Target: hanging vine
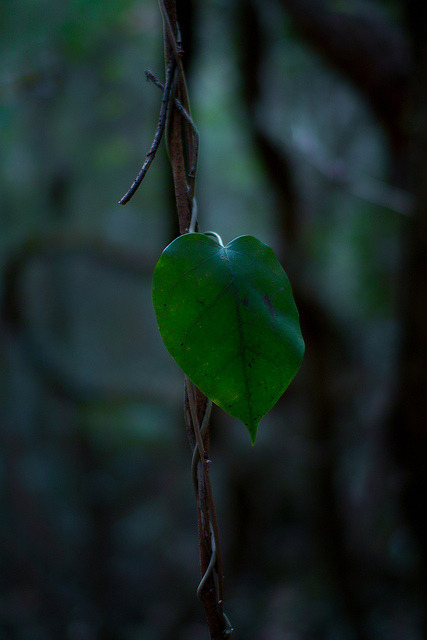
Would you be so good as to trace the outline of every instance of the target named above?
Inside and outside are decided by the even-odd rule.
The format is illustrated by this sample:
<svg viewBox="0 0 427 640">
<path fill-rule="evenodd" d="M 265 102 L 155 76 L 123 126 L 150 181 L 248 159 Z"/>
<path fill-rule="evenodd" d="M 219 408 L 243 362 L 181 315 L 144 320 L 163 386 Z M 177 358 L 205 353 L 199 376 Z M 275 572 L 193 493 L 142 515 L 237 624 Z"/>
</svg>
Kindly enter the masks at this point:
<svg viewBox="0 0 427 640">
<path fill-rule="evenodd" d="M 300 330 L 298 313 L 287 276 L 270 248 L 251 236 L 241 236 L 225 246 L 216 232 L 198 233 L 195 187 L 199 136 L 192 120 L 182 60 L 175 0 L 159 0 L 164 26 L 165 78 L 164 86 L 150 71 L 145 76 L 163 91 L 163 95 L 156 134 L 141 169 L 119 204 L 126 204 L 135 193 L 151 165 L 164 133 L 172 170 L 180 235 L 163 252 L 155 268 L 153 283 L 153 302 L 159 328 L 165 346 L 186 375 L 184 410 L 188 436 L 192 450 L 192 477 L 197 506 L 201 580 L 196 592 L 204 606 L 212 640 L 230 638 L 233 629 L 224 611 L 224 582 L 222 556 L 215 506 L 209 472 L 209 423 L 212 401 L 245 424 L 254 444 L 260 419 L 276 402 L 296 374 L 304 355 L 304 343 Z"/>
<path fill-rule="evenodd" d="M 146 77 L 164 91 L 157 128 L 152 145 L 141 168 L 129 189 L 118 203 L 125 205 L 138 189 L 156 154 L 162 137 L 166 129 L 166 143 L 173 174 L 179 228 L 181 235 L 195 230 L 197 223 L 194 193 L 198 150 L 198 133 L 192 121 L 188 95 L 182 63 L 175 0 L 160 0 L 159 4 L 163 20 L 166 79 L 164 85 L 150 72 L 146 72 Z M 201 580 L 196 592 L 204 607 L 212 639 L 217 640 L 231 636 L 232 628 L 223 610 L 224 587 L 221 549 L 212 490 L 209 474 L 209 420 L 212 403 L 186 377 L 184 410 L 188 436 L 193 451 L 192 464 L 192 474 L 197 506 L 198 532 Z"/>
</svg>

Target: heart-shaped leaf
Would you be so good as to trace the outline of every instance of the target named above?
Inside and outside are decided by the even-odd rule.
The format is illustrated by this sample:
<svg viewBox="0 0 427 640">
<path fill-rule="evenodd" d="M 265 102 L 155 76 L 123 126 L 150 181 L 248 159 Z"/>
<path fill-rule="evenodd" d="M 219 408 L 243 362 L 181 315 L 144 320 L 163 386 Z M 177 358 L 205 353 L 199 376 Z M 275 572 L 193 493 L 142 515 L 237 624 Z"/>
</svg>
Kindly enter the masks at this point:
<svg viewBox="0 0 427 640">
<path fill-rule="evenodd" d="M 179 237 L 166 247 L 155 269 L 153 287 L 153 302 L 162 339 L 169 352 L 184 372 L 205 395 L 231 415 L 240 419 L 246 425 L 254 444 L 259 420 L 276 402 L 288 386 L 299 368 L 304 354 L 304 342 L 300 330 L 298 313 L 287 276 L 270 248 L 252 236 L 240 236 L 224 247 L 207 235 L 191 233 Z"/>
</svg>

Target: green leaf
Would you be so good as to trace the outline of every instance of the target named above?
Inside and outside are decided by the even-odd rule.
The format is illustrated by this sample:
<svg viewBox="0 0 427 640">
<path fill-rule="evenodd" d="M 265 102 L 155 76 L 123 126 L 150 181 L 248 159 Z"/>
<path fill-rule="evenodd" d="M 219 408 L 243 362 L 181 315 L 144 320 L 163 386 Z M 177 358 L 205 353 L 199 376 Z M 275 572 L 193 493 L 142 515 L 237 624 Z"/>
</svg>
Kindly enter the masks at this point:
<svg viewBox="0 0 427 640">
<path fill-rule="evenodd" d="M 153 302 L 161 336 L 168 351 L 191 381 L 209 398 L 231 415 L 240 419 L 246 425 L 254 444 L 259 420 L 276 403 L 299 369 L 304 353 L 304 342 L 300 330 L 298 313 L 287 276 L 270 248 L 252 236 L 240 236 L 224 247 L 207 235 L 191 233 L 179 237 L 166 247 L 155 268 L 153 286 Z"/>
</svg>

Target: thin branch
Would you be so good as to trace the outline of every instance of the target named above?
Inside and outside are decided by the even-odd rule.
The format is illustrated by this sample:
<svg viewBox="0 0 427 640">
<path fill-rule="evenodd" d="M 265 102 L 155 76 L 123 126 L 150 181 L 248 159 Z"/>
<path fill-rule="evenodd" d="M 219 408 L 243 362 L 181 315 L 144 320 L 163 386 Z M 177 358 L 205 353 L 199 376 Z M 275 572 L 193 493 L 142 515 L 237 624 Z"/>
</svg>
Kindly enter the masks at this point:
<svg viewBox="0 0 427 640">
<path fill-rule="evenodd" d="M 152 145 L 146 156 L 146 159 L 142 167 L 131 186 L 124 196 L 120 199 L 119 204 L 125 205 L 130 200 L 137 190 L 146 174 L 156 154 L 165 129 L 170 100 L 175 68 L 175 59 L 172 57 L 169 62 L 167 69 L 163 95 L 159 117 L 157 128 Z"/>
<path fill-rule="evenodd" d="M 192 164 L 189 175 L 190 178 L 195 178 L 197 166 L 199 147 L 199 135 L 196 127 L 190 115 L 179 100 L 175 97 L 174 101 L 174 105 L 182 115 L 190 127 L 193 135 L 194 143 L 194 156 Z M 164 86 L 158 79 L 151 71 L 147 70 L 145 73 L 147 80 L 152 82 L 160 89 L 164 90 Z"/>
<path fill-rule="evenodd" d="M 405 216 L 412 216 L 413 200 L 410 193 L 402 189 L 398 188 L 372 177 L 353 177 L 349 169 L 341 159 L 331 158 L 325 150 L 318 144 L 311 134 L 306 137 L 301 131 L 293 130 L 292 141 L 288 146 L 298 152 L 301 156 L 305 160 L 327 179 L 359 198 L 368 202 L 385 208 Z"/>
<path fill-rule="evenodd" d="M 181 95 L 181 101 L 183 106 L 191 118 L 191 112 L 185 75 L 181 58 L 182 51 L 177 42 L 165 4 L 164 0 L 159 0 L 159 5 L 162 15 L 164 23 L 164 27 L 167 37 L 168 42 L 172 50 L 177 67 L 179 79 L 179 88 Z M 195 176 L 192 176 L 190 171 L 188 183 L 188 195 L 190 202 L 193 200 L 195 188 Z M 192 135 L 188 135 L 188 151 L 190 162 L 190 166 L 193 166 L 195 153 Z M 178 30 L 176 25 L 176 32 Z"/>
<path fill-rule="evenodd" d="M 193 210 L 193 203 L 194 183 L 191 191 L 189 188 L 189 179 L 187 175 L 184 144 L 183 127 L 184 121 L 180 113 L 176 109 L 171 109 L 167 132 L 167 140 L 170 160 L 172 168 L 174 187 L 180 234 L 187 233 L 190 227 Z M 161 0 L 162 17 L 167 12 L 167 20 L 164 19 L 164 41 L 165 63 L 167 68 L 170 58 L 179 50 L 174 35 L 178 30 L 175 0 Z M 180 70 L 173 88 L 173 95 L 179 97 L 184 107 L 188 108 L 188 98 L 185 85 L 182 81 L 181 71 Z M 180 62 L 179 56 L 175 61 L 178 66 Z M 191 143 L 191 137 L 187 137 L 187 141 Z M 190 166 L 193 161 L 190 157 Z"/>
<path fill-rule="evenodd" d="M 404 143 L 404 133 L 402 127 L 402 118 L 406 104 L 406 97 L 411 65 L 409 43 L 403 29 L 390 21 L 381 18 L 366 5 L 366 9 L 355 10 L 351 12 L 335 10 L 330 7 L 331 3 L 320 0 L 282 0 L 283 5 L 296 28 L 310 45 L 316 49 L 332 66 L 340 71 L 364 94 L 382 123 L 385 127 L 396 151 L 402 152 Z"/>
</svg>

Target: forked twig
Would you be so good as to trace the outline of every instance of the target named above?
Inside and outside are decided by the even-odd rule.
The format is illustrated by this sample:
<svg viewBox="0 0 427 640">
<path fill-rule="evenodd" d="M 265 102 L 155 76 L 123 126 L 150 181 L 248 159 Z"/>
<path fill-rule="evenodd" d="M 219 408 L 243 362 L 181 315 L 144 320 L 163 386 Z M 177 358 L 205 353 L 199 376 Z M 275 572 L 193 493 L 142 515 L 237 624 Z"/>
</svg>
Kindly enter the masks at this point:
<svg viewBox="0 0 427 640">
<path fill-rule="evenodd" d="M 195 178 L 197 166 L 199 146 L 199 135 L 196 127 L 189 113 L 184 107 L 178 98 L 174 98 L 174 105 L 177 109 L 182 115 L 190 127 L 193 135 L 194 149 L 194 155 L 192 164 L 190 170 L 189 177 Z M 145 73 L 147 80 L 151 81 L 160 89 L 164 90 L 164 86 L 158 79 L 151 71 L 147 70 Z"/>
<path fill-rule="evenodd" d="M 191 112 L 185 75 L 181 58 L 182 51 L 176 40 L 174 29 L 172 27 L 170 19 L 164 0 L 158 0 L 164 24 L 164 28 L 167 36 L 167 40 L 172 50 L 173 56 L 176 62 L 179 79 L 179 85 L 181 101 L 183 106 L 191 118 Z M 195 176 L 192 176 L 190 171 L 188 182 L 188 194 L 190 202 L 193 200 L 195 188 Z M 190 160 L 190 167 L 194 162 L 194 142 L 192 136 L 188 135 L 188 152 Z"/>
<path fill-rule="evenodd" d="M 158 0 L 163 19 L 169 43 L 173 53 L 170 57 L 167 67 L 165 84 L 164 85 L 150 72 L 146 70 L 146 78 L 163 90 L 163 95 L 158 123 L 152 145 L 140 170 L 132 184 L 123 197 L 119 200 L 119 204 L 125 205 L 132 197 L 138 189 L 148 170 L 156 154 L 166 126 L 170 106 L 175 70 L 178 69 L 180 91 L 182 96 L 182 102 L 173 96 L 173 103 L 187 123 L 191 132 L 188 136 L 188 148 L 190 163 L 190 170 L 188 176 L 188 191 L 189 201 L 193 200 L 198 153 L 199 139 L 197 130 L 191 118 L 186 81 L 181 59 L 181 49 L 177 42 L 163 0 Z"/>
<path fill-rule="evenodd" d="M 158 123 L 152 145 L 146 156 L 146 160 L 131 186 L 123 197 L 119 200 L 119 204 L 125 205 L 130 200 L 137 190 L 146 174 L 156 154 L 165 129 L 172 87 L 176 65 L 174 57 L 171 57 L 167 68 L 165 84 L 163 88 L 163 95 Z"/>
</svg>

